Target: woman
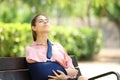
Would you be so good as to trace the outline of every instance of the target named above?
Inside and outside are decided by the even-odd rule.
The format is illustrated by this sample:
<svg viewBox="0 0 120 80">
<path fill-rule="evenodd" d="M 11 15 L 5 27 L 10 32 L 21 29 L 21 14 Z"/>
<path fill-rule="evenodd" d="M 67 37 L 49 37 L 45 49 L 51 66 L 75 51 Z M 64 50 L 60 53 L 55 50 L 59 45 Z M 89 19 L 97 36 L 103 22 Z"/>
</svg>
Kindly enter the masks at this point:
<svg viewBox="0 0 120 80">
<path fill-rule="evenodd" d="M 44 62 L 48 61 L 47 56 L 46 58 L 48 46 L 48 34 L 50 31 L 50 24 L 46 16 L 42 14 L 38 14 L 40 15 L 36 15 L 32 20 L 31 24 L 32 34 L 33 32 L 33 37 L 34 41 L 33 44 L 30 45 L 26 47 L 26 59 L 28 63 L 31 63 Z M 54 71 L 53 69 L 54 76 L 52 75 L 48 75 L 48 80 L 68 80 L 70 78 L 75 78 L 78 72 L 74 67 L 72 63 L 72 60 L 71 59 L 65 51 L 63 47 L 59 44 L 54 42 L 51 42 L 52 48 L 52 58 L 51 56 L 50 61 L 56 62 L 63 66 L 64 68 L 67 73 L 67 75 L 66 75 L 61 71 L 60 70 Z M 85 79 L 84 78 L 80 76 L 78 79 L 81 80 L 87 80 Z"/>
</svg>

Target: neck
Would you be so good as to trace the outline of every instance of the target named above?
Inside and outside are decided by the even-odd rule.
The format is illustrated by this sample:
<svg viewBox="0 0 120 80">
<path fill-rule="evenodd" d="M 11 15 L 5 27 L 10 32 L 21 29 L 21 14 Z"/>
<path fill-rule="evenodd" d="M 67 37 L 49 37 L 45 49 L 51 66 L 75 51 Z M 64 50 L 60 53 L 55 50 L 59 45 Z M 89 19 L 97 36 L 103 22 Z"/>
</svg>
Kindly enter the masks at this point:
<svg viewBox="0 0 120 80">
<path fill-rule="evenodd" d="M 41 34 L 37 35 L 36 43 L 37 42 L 39 44 L 47 45 L 48 34 Z"/>
</svg>

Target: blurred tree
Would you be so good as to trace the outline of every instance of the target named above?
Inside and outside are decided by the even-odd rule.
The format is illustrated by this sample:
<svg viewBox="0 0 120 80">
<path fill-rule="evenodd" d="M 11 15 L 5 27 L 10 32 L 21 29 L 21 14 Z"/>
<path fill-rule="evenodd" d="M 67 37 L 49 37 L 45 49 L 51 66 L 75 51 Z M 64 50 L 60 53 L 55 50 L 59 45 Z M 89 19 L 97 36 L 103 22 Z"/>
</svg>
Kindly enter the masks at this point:
<svg viewBox="0 0 120 80">
<path fill-rule="evenodd" d="M 65 0 L 56 0 L 58 1 L 50 0 L 35 0 L 37 1 L 29 0 L 19 0 L 21 1 L 15 0 L 0 0 L 0 11 L 1 9 L 0 16 L 0 20 L 4 22 L 17 22 L 15 21 L 22 22 L 29 22 L 32 16 L 39 13 L 46 13 L 48 16 L 57 18 L 58 20 L 58 24 L 59 24 L 61 17 L 68 17 L 72 16 L 70 17 L 76 16 L 82 18 L 85 16 L 86 12 L 86 5 L 85 7 L 87 0 L 83 1 L 79 0 L 69 0 L 71 1 Z M 10 6 L 8 7 L 5 6 Z M 12 14 L 11 12 L 12 9 Z"/>
<path fill-rule="evenodd" d="M 25 22 L 29 22 L 30 17 L 31 17 L 35 14 L 42 13 L 46 13 L 48 16 L 61 18 L 62 17 L 78 17 L 82 18 L 86 16 L 87 15 L 89 20 L 88 22 L 90 26 L 90 20 L 91 12 L 93 12 L 94 11 L 97 16 L 100 16 L 101 12 L 101 10 L 103 14 L 112 20 L 113 20 L 118 24 L 119 24 L 119 20 L 118 19 L 120 14 L 119 13 L 120 1 L 118 0 L 69 0 L 71 1 L 65 0 L 35 0 L 36 1 L 30 0 L 19 0 L 21 1 L 15 0 L 0 0 L 0 20 L 7 22 L 17 21 L 16 20 L 18 19 L 19 22 L 20 18 L 24 19 L 22 21 Z M 24 17 L 24 18 L 21 17 L 25 16 Z M 103 10 L 101 9 L 105 9 Z"/>
<path fill-rule="evenodd" d="M 15 4 L 10 4 L 13 3 L 13 2 L 9 0 L 8 2 L 7 0 L 3 1 L 1 0 L 0 9 L 0 20 L 2 20 L 4 22 L 12 22 L 16 16 L 16 11 L 18 10 L 14 8 L 16 5 L 16 1 L 14 2 Z"/>
<path fill-rule="evenodd" d="M 100 0 L 99 1 L 99 5 L 98 2 L 95 2 L 99 0 L 97 0 L 91 0 L 93 3 L 94 11 L 97 16 L 102 17 L 107 17 L 107 18 L 115 23 L 119 33 L 119 41 L 120 41 L 120 0 Z M 119 42 L 119 46 L 120 46 L 120 42 Z M 101 25 L 101 20 L 100 23 Z"/>
</svg>

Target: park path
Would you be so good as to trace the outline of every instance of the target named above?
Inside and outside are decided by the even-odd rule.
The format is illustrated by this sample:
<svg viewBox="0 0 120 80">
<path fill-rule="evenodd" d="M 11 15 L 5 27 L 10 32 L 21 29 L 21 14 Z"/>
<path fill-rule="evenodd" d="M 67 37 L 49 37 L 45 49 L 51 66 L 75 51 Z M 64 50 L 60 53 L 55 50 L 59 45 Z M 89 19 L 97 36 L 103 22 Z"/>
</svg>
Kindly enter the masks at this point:
<svg viewBox="0 0 120 80">
<path fill-rule="evenodd" d="M 81 73 L 85 76 L 89 78 L 96 75 L 107 72 L 111 71 L 115 71 L 119 73 L 120 73 L 120 49 L 102 49 L 99 54 L 94 57 L 94 60 L 88 61 L 79 61 L 79 67 L 81 71 Z M 99 79 L 102 80 L 106 80 L 104 79 Z M 112 77 L 111 80 L 113 80 Z M 108 78 L 107 80 L 109 80 Z M 114 80 L 116 80 L 115 78 Z"/>
</svg>

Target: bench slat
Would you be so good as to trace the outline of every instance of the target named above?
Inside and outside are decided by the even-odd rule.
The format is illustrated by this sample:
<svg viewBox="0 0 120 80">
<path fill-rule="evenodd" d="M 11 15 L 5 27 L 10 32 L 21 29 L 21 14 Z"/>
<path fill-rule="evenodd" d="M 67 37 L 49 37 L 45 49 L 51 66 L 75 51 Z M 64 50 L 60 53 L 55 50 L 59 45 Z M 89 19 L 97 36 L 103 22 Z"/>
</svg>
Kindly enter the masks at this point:
<svg viewBox="0 0 120 80">
<path fill-rule="evenodd" d="M 14 72 L 16 71 L 12 72 L 8 71 L 10 72 L 0 72 L 0 80 L 31 80 L 31 79 L 30 75 L 28 71 L 18 71 Z"/>
<path fill-rule="evenodd" d="M 19 69 L 27 69 L 27 66 L 25 57 L 3 57 L 5 58 L 0 58 L 0 71 L 5 70 L 13 70 L 16 69 L 14 70 Z"/>
</svg>

